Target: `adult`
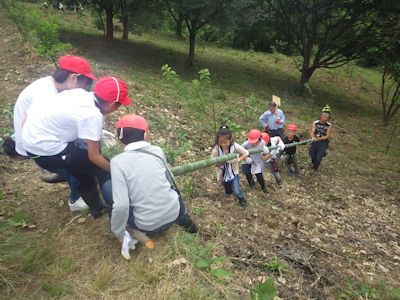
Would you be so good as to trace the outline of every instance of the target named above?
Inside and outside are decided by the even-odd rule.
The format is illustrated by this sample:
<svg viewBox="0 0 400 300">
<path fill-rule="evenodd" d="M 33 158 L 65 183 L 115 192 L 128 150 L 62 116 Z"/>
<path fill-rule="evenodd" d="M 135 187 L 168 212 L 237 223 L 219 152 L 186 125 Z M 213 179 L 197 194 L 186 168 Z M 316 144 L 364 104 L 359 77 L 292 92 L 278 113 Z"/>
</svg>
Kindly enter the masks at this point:
<svg viewBox="0 0 400 300">
<path fill-rule="evenodd" d="M 278 108 L 277 109 L 277 104 L 274 102 L 270 102 L 268 106 L 268 110 L 261 115 L 259 119 L 260 122 L 266 133 L 267 132 L 268 133 L 270 137 L 278 136 L 282 139 L 283 139 L 283 135 L 284 129 L 283 130 L 285 120 L 285 116 L 282 110 Z"/>
<path fill-rule="evenodd" d="M 309 154 L 311 158 L 312 162 L 312 169 L 317 170 L 321 163 L 323 158 L 326 154 L 326 152 L 332 133 L 332 124 L 329 122 L 331 115 L 329 110 L 324 109 L 320 116 L 319 120 L 314 121 L 311 128 L 310 135 L 312 142 L 309 150 Z"/>
<path fill-rule="evenodd" d="M 34 159 L 38 165 L 46 169 L 62 169 L 66 170 L 79 180 L 79 193 L 88 206 L 93 218 L 100 218 L 103 208 L 97 188 L 96 179 L 103 190 L 105 184 L 111 186 L 110 163 L 100 152 L 100 142 L 104 120 L 103 115 L 116 111 L 121 105 L 129 105 L 131 101 L 128 96 L 127 86 L 123 81 L 114 77 L 103 77 L 98 80 L 94 86 L 94 93 L 81 89 L 68 90 L 48 98 L 44 98 L 32 105 L 28 111 L 22 134 L 23 144 L 29 156 Z M 74 142 L 78 140 L 84 140 L 86 144 L 85 148 Z M 112 203 L 112 199 L 103 199 L 108 203 Z"/>
<path fill-rule="evenodd" d="M 89 89 L 95 77 L 87 60 L 81 57 L 69 55 L 60 57 L 58 62 L 59 67 L 52 76 L 46 76 L 35 81 L 30 84 L 20 93 L 14 106 L 13 119 L 14 130 L 15 150 L 20 157 L 18 158 L 27 158 L 27 154 L 23 146 L 22 137 L 22 127 L 26 116 L 26 112 L 36 99 L 51 97 L 65 90 L 79 88 Z M 71 191 L 69 205 L 71 211 L 75 211 L 87 209 L 86 205 L 78 192 L 78 181 L 68 173 L 60 170 L 49 170 L 55 173 L 61 174 L 68 182 Z"/>
</svg>

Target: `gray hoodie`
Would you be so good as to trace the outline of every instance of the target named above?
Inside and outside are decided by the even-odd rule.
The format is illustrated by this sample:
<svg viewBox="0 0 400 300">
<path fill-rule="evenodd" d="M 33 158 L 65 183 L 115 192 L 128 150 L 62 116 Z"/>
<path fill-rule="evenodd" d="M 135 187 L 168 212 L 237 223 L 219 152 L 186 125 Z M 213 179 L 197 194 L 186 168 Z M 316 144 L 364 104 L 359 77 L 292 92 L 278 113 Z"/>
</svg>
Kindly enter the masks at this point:
<svg viewBox="0 0 400 300">
<path fill-rule="evenodd" d="M 114 202 L 112 210 L 111 223 L 111 228 L 114 234 L 119 237 L 123 237 L 127 223 L 129 214 L 129 206 L 133 208 L 134 219 L 136 226 L 140 229 L 147 231 L 152 231 L 160 227 L 177 219 L 179 213 L 180 207 L 177 193 L 171 187 L 171 185 L 166 176 L 166 161 L 165 156 L 161 148 L 143 141 L 132 143 L 127 145 L 124 152 L 114 157 L 111 161 L 111 168 L 113 199 Z M 162 160 L 150 154 L 137 151 L 139 149 L 153 153 L 162 158 Z"/>
</svg>

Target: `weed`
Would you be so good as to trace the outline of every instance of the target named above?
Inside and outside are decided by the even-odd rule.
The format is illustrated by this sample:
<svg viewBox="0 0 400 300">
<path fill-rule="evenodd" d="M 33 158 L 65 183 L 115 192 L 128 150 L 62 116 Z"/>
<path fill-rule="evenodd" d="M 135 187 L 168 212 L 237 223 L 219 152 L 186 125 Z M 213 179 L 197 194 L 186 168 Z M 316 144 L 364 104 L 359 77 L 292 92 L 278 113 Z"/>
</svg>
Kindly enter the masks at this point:
<svg viewBox="0 0 400 300">
<path fill-rule="evenodd" d="M 256 288 L 250 290 L 250 299 L 253 300 L 273 300 L 277 295 L 277 289 L 274 282 L 272 278 L 268 278 L 265 282 L 257 284 Z"/>
<path fill-rule="evenodd" d="M 191 261 L 196 268 L 203 271 L 207 271 L 212 276 L 219 279 L 225 279 L 231 277 L 233 273 L 224 268 L 219 265 L 226 260 L 226 256 L 215 256 L 212 254 L 215 248 L 215 244 L 209 243 L 202 245 L 199 240 L 198 236 L 192 235 L 184 232 L 179 236 L 177 241 L 183 251 L 185 256 Z"/>
<path fill-rule="evenodd" d="M 52 281 L 53 282 L 48 282 L 43 284 L 42 286 L 42 290 L 47 293 L 49 297 L 54 298 L 60 298 L 68 293 L 71 288 L 69 285 L 66 285 L 60 282 L 56 282 Z"/>
<path fill-rule="evenodd" d="M 274 272 L 278 272 L 281 277 L 282 275 L 282 273 L 287 271 L 287 265 L 276 258 L 272 260 L 264 265 L 264 268 L 267 270 Z"/>
<path fill-rule="evenodd" d="M 199 217 L 203 216 L 204 212 L 205 211 L 203 207 L 196 206 L 192 206 L 191 211 L 193 214 Z"/>
<path fill-rule="evenodd" d="M 372 284 L 364 282 L 358 283 L 354 283 L 352 279 L 348 278 L 345 283 L 345 285 L 342 289 L 338 295 L 336 295 L 335 299 L 345 300 L 349 300 L 358 298 L 378 300 L 384 299 L 387 300 L 400 300 L 400 287 L 392 288 L 387 286 L 384 279 L 381 279 L 377 284 Z"/>
</svg>

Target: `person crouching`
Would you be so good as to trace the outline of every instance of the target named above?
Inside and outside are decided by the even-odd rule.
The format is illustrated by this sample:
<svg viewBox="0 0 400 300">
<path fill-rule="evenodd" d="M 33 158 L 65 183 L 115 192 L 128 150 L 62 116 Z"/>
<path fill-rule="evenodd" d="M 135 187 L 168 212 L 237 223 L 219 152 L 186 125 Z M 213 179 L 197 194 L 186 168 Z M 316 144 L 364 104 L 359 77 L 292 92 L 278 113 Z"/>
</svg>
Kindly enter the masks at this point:
<svg viewBox="0 0 400 300">
<path fill-rule="evenodd" d="M 196 233 L 198 229 L 187 212 L 181 196 L 172 186 L 173 182 L 172 174 L 169 170 L 164 153 L 160 147 L 151 145 L 148 141 L 148 122 L 143 118 L 136 115 L 126 115 L 116 122 L 118 139 L 126 146 L 124 151 L 111 159 L 111 169 L 113 200 L 111 219 L 111 229 L 115 236 L 123 243 L 126 227 L 142 231 L 151 237 L 164 232 L 176 223 L 184 228 L 187 232 Z"/>
</svg>

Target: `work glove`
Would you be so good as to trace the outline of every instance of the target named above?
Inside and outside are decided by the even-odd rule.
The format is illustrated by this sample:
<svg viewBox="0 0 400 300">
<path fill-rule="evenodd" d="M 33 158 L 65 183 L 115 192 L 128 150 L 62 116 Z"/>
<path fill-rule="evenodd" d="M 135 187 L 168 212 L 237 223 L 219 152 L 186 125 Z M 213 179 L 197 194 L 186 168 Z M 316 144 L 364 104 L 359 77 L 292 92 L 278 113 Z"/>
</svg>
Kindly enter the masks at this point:
<svg viewBox="0 0 400 300">
<path fill-rule="evenodd" d="M 272 157 L 272 158 L 276 159 L 277 155 L 278 155 L 279 151 L 277 148 L 276 150 L 272 150 L 270 153 Z"/>
<path fill-rule="evenodd" d="M 106 148 L 110 148 L 114 147 L 117 143 L 117 142 L 116 138 L 114 134 L 108 131 L 103 129 L 102 132 L 101 138 L 101 142 Z"/>
</svg>

